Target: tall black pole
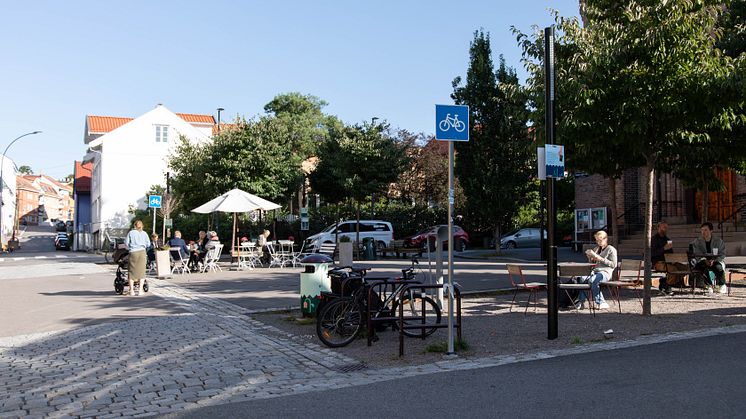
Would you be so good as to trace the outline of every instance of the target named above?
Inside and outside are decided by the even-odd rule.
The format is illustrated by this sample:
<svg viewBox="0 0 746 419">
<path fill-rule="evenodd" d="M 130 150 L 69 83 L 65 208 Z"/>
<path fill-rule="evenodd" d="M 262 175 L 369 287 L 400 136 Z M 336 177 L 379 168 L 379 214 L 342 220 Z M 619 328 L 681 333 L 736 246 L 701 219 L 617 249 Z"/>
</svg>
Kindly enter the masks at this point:
<svg viewBox="0 0 746 419">
<path fill-rule="evenodd" d="M 558 333 L 557 258 L 556 246 L 554 242 L 555 238 L 556 209 L 555 200 L 555 180 L 552 176 L 546 178 L 547 237 L 547 273 L 548 295 L 548 339 L 557 339 Z M 546 144 L 555 144 L 555 75 L 554 52 L 554 26 L 545 28 L 544 35 L 545 92 L 545 120 Z"/>
<path fill-rule="evenodd" d="M 546 231 L 545 204 L 545 181 L 541 180 L 539 181 L 540 205 L 539 213 L 540 223 L 540 258 L 543 262 L 547 260 L 547 256 L 546 247 L 547 243 L 544 234 L 545 229 Z"/>
</svg>

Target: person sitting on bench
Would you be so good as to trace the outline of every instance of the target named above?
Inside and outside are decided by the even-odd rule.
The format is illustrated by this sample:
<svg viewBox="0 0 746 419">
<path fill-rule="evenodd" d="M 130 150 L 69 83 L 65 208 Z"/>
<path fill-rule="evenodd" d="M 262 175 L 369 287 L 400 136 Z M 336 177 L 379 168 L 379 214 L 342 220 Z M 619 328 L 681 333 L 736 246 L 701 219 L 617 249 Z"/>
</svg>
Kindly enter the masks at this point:
<svg viewBox="0 0 746 419">
<path fill-rule="evenodd" d="M 713 226 L 711 222 L 706 222 L 701 225 L 701 236 L 693 241 L 691 245 L 695 264 L 693 270 L 702 272 L 704 277 L 704 285 L 707 292 L 712 293 L 715 287 L 710 278 L 710 272 L 714 274 L 717 289 L 719 293 L 727 293 L 727 287 L 725 283 L 725 268 L 726 246 L 722 239 L 712 235 Z"/>
</svg>

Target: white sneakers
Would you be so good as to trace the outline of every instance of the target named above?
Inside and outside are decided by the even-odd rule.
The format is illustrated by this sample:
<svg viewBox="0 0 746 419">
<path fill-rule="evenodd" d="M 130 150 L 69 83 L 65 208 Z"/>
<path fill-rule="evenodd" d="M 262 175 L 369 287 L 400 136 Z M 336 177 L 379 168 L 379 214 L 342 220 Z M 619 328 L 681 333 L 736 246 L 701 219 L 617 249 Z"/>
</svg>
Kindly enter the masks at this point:
<svg viewBox="0 0 746 419">
<path fill-rule="evenodd" d="M 604 302 L 599 305 L 598 304 L 598 309 L 605 310 L 605 309 L 609 309 L 609 307 L 608 303 Z"/>
<path fill-rule="evenodd" d="M 578 303 L 574 307 L 578 310 L 583 310 L 589 307 L 586 306 L 586 301 L 582 301 L 584 302 Z M 596 309 L 602 310 L 609 309 L 609 307 L 608 303 L 604 302 L 599 305 L 596 305 Z"/>
<path fill-rule="evenodd" d="M 721 294 L 727 294 L 728 290 L 726 285 L 724 284 L 720 286 L 718 292 Z"/>
</svg>

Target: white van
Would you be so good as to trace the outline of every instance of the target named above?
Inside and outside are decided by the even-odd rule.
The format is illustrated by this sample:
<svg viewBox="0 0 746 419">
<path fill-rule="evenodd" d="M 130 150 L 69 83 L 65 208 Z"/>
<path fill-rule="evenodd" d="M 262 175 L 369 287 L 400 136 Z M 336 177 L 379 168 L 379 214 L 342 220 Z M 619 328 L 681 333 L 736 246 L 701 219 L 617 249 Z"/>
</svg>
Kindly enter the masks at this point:
<svg viewBox="0 0 746 419">
<path fill-rule="evenodd" d="M 364 238 L 371 238 L 375 239 L 378 249 L 386 248 L 393 239 L 393 228 L 390 222 L 379 220 L 360 220 L 360 241 L 362 242 Z M 317 248 L 323 243 L 335 243 L 337 232 L 337 224 L 332 224 L 320 232 L 307 238 L 305 244 L 305 249 Z M 338 224 L 338 233 L 339 237 L 346 236 L 353 242 L 356 240 L 356 220 L 345 220 Z"/>
</svg>

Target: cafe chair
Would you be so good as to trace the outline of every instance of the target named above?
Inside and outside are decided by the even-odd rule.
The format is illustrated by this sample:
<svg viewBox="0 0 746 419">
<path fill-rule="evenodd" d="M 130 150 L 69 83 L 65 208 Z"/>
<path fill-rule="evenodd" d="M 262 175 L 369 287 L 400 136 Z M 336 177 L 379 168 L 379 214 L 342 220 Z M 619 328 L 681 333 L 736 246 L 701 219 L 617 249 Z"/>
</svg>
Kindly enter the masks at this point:
<svg viewBox="0 0 746 419">
<path fill-rule="evenodd" d="M 513 298 L 511 302 L 510 310 L 508 311 L 512 312 L 512 307 L 515 302 L 519 290 L 527 290 L 530 292 L 524 312 L 524 315 L 527 314 L 527 310 L 531 303 L 532 296 L 534 300 L 534 310 L 535 312 L 538 305 L 538 291 L 544 289 L 547 287 L 545 283 L 537 282 L 529 282 L 527 283 L 523 274 L 520 266 L 516 265 L 508 264 L 507 267 L 509 277 L 514 290 Z"/>
<path fill-rule="evenodd" d="M 578 266 L 566 265 L 559 265 L 559 274 L 560 278 L 565 278 L 582 277 L 586 281 L 579 283 L 564 283 L 558 282 L 557 286 L 559 290 L 563 290 L 566 294 L 568 298 L 572 303 L 576 311 L 579 312 L 577 298 L 573 298 L 569 291 L 585 291 L 586 295 L 586 302 L 590 312 L 595 318 L 595 309 L 591 290 L 590 277 L 592 273 L 592 267 L 584 264 L 579 264 Z"/>
<path fill-rule="evenodd" d="M 644 278 L 642 274 L 643 264 L 642 260 L 630 259 L 623 259 L 620 263 L 618 268 L 614 270 L 614 274 L 611 280 L 599 283 L 601 286 L 608 289 L 611 295 L 611 299 L 617 301 L 619 313 L 621 313 L 620 293 L 622 288 L 631 288 L 635 290 L 636 296 L 642 307 L 642 297 L 640 293 L 640 287 Z"/>
<path fill-rule="evenodd" d="M 690 265 L 688 255 L 685 253 L 668 253 L 664 254 L 666 265 L 666 275 L 664 279 L 667 282 L 669 275 L 680 276 L 681 280 L 679 282 L 679 290 L 682 291 L 686 280 L 690 284 L 692 291 L 692 295 L 694 295 L 696 287 L 696 276 L 690 269 Z"/>
</svg>

